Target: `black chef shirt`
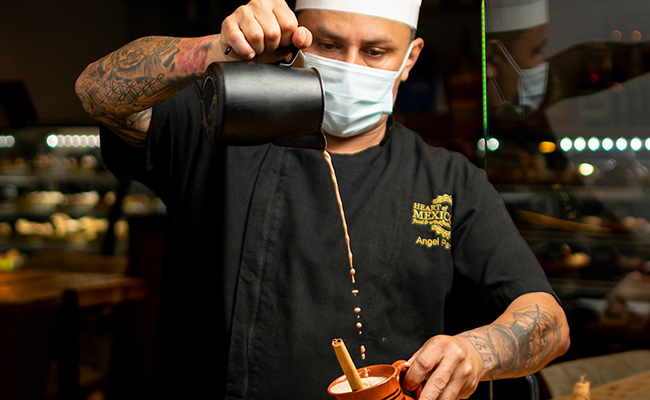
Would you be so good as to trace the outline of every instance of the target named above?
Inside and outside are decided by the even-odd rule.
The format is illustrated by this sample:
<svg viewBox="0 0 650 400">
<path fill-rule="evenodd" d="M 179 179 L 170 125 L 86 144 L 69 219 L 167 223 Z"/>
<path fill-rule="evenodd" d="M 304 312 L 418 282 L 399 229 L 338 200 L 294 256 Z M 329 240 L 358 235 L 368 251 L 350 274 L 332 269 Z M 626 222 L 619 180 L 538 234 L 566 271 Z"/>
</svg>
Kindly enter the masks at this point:
<svg viewBox="0 0 650 400">
<path fill-rule="evenodd" d="M 155 106 L 145 152 L 135 151 L 104 127 L 101 132 L 102 150 L 107 166 L 120 178 L 135 177 L 155 190 L 167 205 L 169 220 L 162 277 L 162 293 L 156 339 L 157 389 L 162 394 L 190 398 L 311 399 L 327 399 L 327 385 L 342 373 L 330 344 L 333 338 L 343 338 L 357 366 L 389 363 L 410 357 L 428 338 L 441 333 L 454 333 L 451 321 L 469 321 L 475 326 L 490 322 L 517 297 L 528 292 L 553 292 L 535 258 L 517 232 L 500 199 L 482 172 L 457 153 L 427 146 L 417 135 L 390 119 L 385 139 L 378 145 L 352 155 L 332 155 L 350 232 L 356 284 L 352 283 L 342 224 L 328 167 L 320 151 L 267 145 L 247 147 L 209 145 L 200 132 L 199 82 Z M 361 344 L 366 348 L 366 361 L 360 359 Z"/>
</svg>

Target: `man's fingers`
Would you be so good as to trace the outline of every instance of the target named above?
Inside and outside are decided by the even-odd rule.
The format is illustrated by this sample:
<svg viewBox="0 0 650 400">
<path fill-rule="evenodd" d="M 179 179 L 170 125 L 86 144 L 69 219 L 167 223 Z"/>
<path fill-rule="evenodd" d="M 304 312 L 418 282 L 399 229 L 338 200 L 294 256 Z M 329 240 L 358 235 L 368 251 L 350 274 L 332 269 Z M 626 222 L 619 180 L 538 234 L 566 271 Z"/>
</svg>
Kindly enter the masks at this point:
<svg viewBox="0 0 650 400">
<path fill-rule="evenodd" d="M 464 382 L 460 380 L 456 379 L 450 379 L 442 388 L 437 385 L 433 385 L 433 383 L 430 379 L 425 386 L 418 400 L 447 400 L 451 399 L 455 400 L 459 398 L 459 394 L 463 386 Z"/>
<path fill-rule="evenodd" d="M 268 24 L 268 23 L 263 15 L 261 15 L 250 7 L 240 7 L 239 27 L 249 45 L 257 55 L 264 52 L 266 48 L 266 33 L 262 24 L 263 23 Z"/>
<path fill-rule="evenodd" d="M 307 28 L 303 27 L 298 27 L 293 33 L 291 37 L 291 41 L 297 48 L 301 49 L 305 49 L 311 46 L 313 40 L 313 36 L 311 32 Z"/>
<path fill-rule="evenodd" d="M 231 50 L 228 55 L 230 58 L 235 59 L 239 56 L 245 59 L 252 59 L 256 54 L 243 31 L 244 27 L 241 25 L 240 20 L 237 15 L 239 13 L 239 9 L 234 14 L 224 20 L 222 24 L 221 35 L 221 40 L 224 44 L 224 50 L 230 46 Z"/>
<path fill-rule="evenodd" d="M 273 10 L 264 10 L 261 10 L 255 14 L 255 17 L 257 22 L 261 28 L 263 37 L 261 42 L 263 45 L 263 49 L 258 49 L 255 45 L 252 47 L 256 48 L 258 55 L 265 51 L 273 51 L 280 47 L 284 33 L 281 25 L 283 22 L 279 20 Z"/>
<path fill-rule="evenodd" d="M 292 44 L 293 35 L 295 34 L 298 29 L 298 21 L 296 15 L 288 6 L 284 5 L 274 8 L 273 12 L 281 32 L 278 46 L 282 47 L 286 47 Z"/>
<path fill-rule="evenodd" d="M 465 399 L 475 392 L 476 384 L 472 385 L 472 381 L 470 378 L 471 372 L 471 367 L 467 364 L 462 364 L 454 367 L 450 367 L 451 373 L 448 377 L 444 376 L 440 379 L 437 375 L 439 370 L 434 371 L 424 388 L 419 400 L 450 399 Z"/>
<path fill-rule="evenodd" d="M 466 398 L 474 392 L 479 379 L 479 372 L 476 368 L 481 367 L 472 363 L 464 346 L 454 337 L 439 335 L 427 341 L 411 358 L 408 362 L 410 366 L 405 376 L 403 384 L 406 389 L 413 390 L 423 381 L 427 381 L 419 398 L 423 400 L 451 399 Z"/>
<path fill-rule="evenodd" d="M 287 47 L 293 43 L 300 49 L 311 46 L 312 34 L 305 28 L 299 28 L 296 16 L 284 1 L 273 1 L 253 0 L 245 6 L 241 6 L 222 23 L 222 40 L 226 49 L 229 45 L 235 53 L 244 59 L 252 59 L 266 53 L 260 60 L 267 62 L 282 52 L 275 52 L 280 48 Z M 232 59 L 236 59 L 235 55 L 227 54 Z"/>
<path fill-rule="evenodd" d="M 450 385 L 454 372 L 454 367 L 446 364 L 441 364 L 429 376 L 420 396 L 420 400 L 437 400 L 441 394 L 446 391 L 449 391 L 450 386 L 453 394 L 454 385 Z M 456 399 L 456 396 L 448 398 Z M 461 390 L 459 386 L 458 391 Z"/>
<path fill-rule="evenodd" d="M 441 360 L 441 355 L 437 352 L 424 352 L 420 351 L 409 360 L 410 367 L 407 371 L 403 383 L 406 389 L 413 390 L 422 382 L 428 378 L 432 371 L 436 369 Z"/>
</svg>

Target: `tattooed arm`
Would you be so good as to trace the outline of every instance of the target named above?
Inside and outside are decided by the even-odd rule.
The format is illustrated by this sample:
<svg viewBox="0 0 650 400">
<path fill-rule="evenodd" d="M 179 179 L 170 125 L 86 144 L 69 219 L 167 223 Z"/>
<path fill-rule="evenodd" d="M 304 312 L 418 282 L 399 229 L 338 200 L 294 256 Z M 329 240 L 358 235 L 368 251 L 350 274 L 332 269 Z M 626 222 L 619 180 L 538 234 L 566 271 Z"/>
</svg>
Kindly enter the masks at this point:
<svg viewBox="0 0 650 400">
<path fill-rule="evenodd" d="M 128 143 L 135 147 L 142 147 L 145 141 L 151 115 L 151 107 L 175 93 L 190 83 L 200 78 L 210 61 L 216 57 L 210 55 L 214 46 L 219 48 L 218 35 L 196 38 L 147 37 L 133 41 L 120 49 L 89 65 L 76 81 L 76 91 L 86 111 L 99 121 L 107 125 Z"/>
<path fill-rule="evenodd" d="M 564 313 L 554 297 L 546 293 L 531 293 L 518 297 L 499 318 L 491 324 L 454 336 L 439 335 L 431 339 L 408 360 L 411 364 L 404 381 L 405 387 L 413 388 L 423 381 L 429 379 L 420 398 L 422 400 L 467 398 L 475 391 L 479 381 L 486 380 L 520 377 L 536 372 L 555 358 L 565 353 L 569 346 L 569 330 Z"/>
<path fill-rule="evenodd" d="M 76 92 L 84 107 L 94 118 L 108 126 L 133 147 L 144 147 L 152 113 L 151 108 L 191 83 L 201 78 L 208 65 L 213 62 L 251 60 L 263 62 L 276 61 L 289 54 L 285 47 L 292 43 L 300 49 L 311 46 L 312 35 L 305 27 L 298 27 L 297 19 L 284 0 L 253 0 L 248 4 L 239 8 L 223 22 L 221 34 L 196 38 L 146 37 L 134 41 L 88 66 L 76 81 Z M 224 54 L 229 45 L 233 48 L 228 55 Z"/>
<path fill-rule="evenodd" d="M 568 327 L 564 314 L 557 304 L 554 298 L 546 302 L 531 302 L 532 294 L 527 297 L 519 299 L 510 306 L 509 311 L 491 325 L 460 334 L 459 336 L 467 339 L 481 356 L 482 368 L 485 373 L 485 379 L 497 379 L 517 377 L 526 375 L 536 372 L 555 358 L 565 353 L 569 346 Z"/>
</svg>

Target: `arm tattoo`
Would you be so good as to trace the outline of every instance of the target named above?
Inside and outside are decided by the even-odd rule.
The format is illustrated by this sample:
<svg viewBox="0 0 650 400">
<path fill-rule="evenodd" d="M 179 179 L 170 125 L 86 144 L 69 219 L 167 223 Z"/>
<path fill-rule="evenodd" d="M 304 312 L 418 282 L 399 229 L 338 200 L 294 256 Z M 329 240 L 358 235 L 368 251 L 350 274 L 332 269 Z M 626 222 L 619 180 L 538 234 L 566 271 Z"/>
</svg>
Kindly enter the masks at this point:
<svg viewBox="0 0 650 400">
<path fill-rule="evenodd" d="M 459 335 L 468 339 L 478 351 L 482 357 L 484 369 L 492 369 L 489 378 L 504 377 L 522 372 L 532 373 L 545 363 L 554 352 L 561 341 L 561 330 L 562 326 L 554 314 L 538 305 L 531 305 L 513 313 L 513 320 L 509 323 L 494 324 Z"/>
<path fill-rule="evenodd" d="M 177 86 L 179 82 L 169 82 L 166 75 L 174 70 L 174 57 L 181 50 L 176 46 L 181 40 L 176 38 L 164 38 L 146 37 L 135 41 L 96 62 L 79 84 L 93 107 L 110 114 L 117 115 L 140 111 L 156 103 L 156 93 L 163 92 Z"/>
<path fill-rule="evenodd" d="M 139 128 L 150 119 L 151 113 L 136 114 L 157 104 L 200 77 L 200 73 L 207 67 L 208 53 L 211 38 L 197 39 L 158 37 L 147 37 L 136 40 L 92 64 L 84 73 L 77 82 L 76 90 L 86 110 L 97 119 L 123 134 L 123 138 L 132 144 L 142 144 L 147 130 Z"/>
</svg>

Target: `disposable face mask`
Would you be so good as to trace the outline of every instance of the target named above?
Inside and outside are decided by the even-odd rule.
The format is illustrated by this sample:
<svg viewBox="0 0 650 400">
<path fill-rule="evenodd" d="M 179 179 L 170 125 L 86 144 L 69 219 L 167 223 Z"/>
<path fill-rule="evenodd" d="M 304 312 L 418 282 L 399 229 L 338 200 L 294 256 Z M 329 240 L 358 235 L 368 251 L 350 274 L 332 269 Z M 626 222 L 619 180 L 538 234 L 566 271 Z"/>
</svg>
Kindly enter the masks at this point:
<svg viewBox="0 0 650 400">
<path fill-rule="evenodd" d="M 303 52 L 305 68 L 315 68 L 322 78 L 325 95 L 325 110 L 323 124 L 323 130 L 333 136 L 342 137 L 354 136 L 375 125 L 379 122 L 383 114 L 390 114 L 393 110 L 393 90 L 395 82 L 401 74 L 412 48 L 412 42 L 398 71 L 389 71 L 340 61 Z"/>
<path fill-rule="evenodd" d="M 505 118 L 523 120 L 528 115 L 539 108 L 545 96 L 548 77 L 548 63 L 544 62 L 530 69 L 520 69 L 505 47 L 499 42 L 499 47 L 508 62 L 517 73 L 519 75 L 517 87 L 519 101 L 516 105 L 506 100 L 496 80 L 490 78 L 490 84 L 495 90 L 500 101 L 500 108 L 501 116 Z"/>
</svg>

